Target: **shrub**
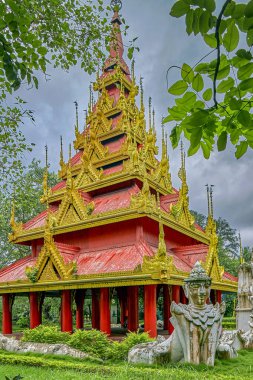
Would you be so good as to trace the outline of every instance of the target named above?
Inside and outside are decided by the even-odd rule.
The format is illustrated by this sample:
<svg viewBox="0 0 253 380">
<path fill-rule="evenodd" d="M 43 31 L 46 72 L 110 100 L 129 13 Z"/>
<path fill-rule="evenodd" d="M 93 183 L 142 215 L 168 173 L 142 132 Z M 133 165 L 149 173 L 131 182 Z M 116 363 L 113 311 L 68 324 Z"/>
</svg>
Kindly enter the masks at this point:
<svg viewBox="0 0 253 380">
<path fill-rule="evenodd" d="M 63 343 L 67 344 L 70 338 L 70 334 L 69 333 L 61 332 L 57 327 L 53 326 L 51 327 L 41 325 L 33 329 L 28 329 L 24 331 L 24 334 L 22 338 L 22 341 L 30 342 L 45 343 L 55 344 L 58 343 Z"/>
<path fill-rule="evenodd" d="M 72 334 L 68 342 L 71 347 L 81 350 L 89 354 L 99 357 L 103 359 L 107 357 L 107 352 L 111 344 L 106 334 L 97 330 L 78 330 L 73 334 Z"/>
<path fill-rule="evenodd" d="M 149 337 L 148 333 L 146 332 L 142 333 L 136 332 L 128 332 L 126 338 L 121 342 L 113 342 L 109 348 L 108 349 L 108 358 L 122 360 L 127 359 L 128 353 L 130 349 L 134 346 L 138 344 L 145 343 L 152 341 L 153 339 Z"/>
<path fill-rule="evenodd" d="M 236 329 L 236 318 L 234 317 L 224 317 L 222 323 L 222 327 L 225 329 L 231 330 Z"/>
</svg>

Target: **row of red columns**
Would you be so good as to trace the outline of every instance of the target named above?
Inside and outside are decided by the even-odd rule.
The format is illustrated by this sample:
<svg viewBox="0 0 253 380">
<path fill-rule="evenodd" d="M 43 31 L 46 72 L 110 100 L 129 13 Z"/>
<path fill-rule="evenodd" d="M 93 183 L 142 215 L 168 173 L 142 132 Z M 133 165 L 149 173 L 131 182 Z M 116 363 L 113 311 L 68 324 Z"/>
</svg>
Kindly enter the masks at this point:
<svg viewBox="0 0 253 380">
<path fill-rule="evenodd" d="M 110 304 L 110 288 L 102 288 L 98 289 L 92 289 L 92 328 L 100 330 L 110 335 L 111 331 Z M 130 286 L 132 287 L 118 288 L 118 294 L 121 311 L 121 324 L 123 325 L 127 317 L 127 327 L 129 331 L 137 331 L 139 324 L 138 296 L 139 286 Z M 144 330 L 148 332 L 152 338 L 157 336 L 157 285 L 144 285 Z M 174 285 L 170 287 L 167 285 L 163 285 L 163 290 L 164 330 L 168 330 L 170 335 L 174 329 L 170 321 L 170 308 L 171 300 L 177 303 L 186 303 L 187 301 L 182 288 L 178 285 Z M 73 328 L 72 313 L 72 294 L 71 290 L 62 290 L 61 319 L 61 330 L 67 332 L 72 332 Z M 43 299 L 40 293 L 30 292 L 30 328 L 34 328 L 42 323 L 42 305 Z M 3 306 L 2 329 L 3 334 L 12 334 L 12 310 L 13 296 L 8 294 L 2 294 L 2 301 Z M 85 296 L 85 289 L 80 289 L 75 291 L 76 313 L 76 327 L 81 330 L 84 326 L 84 320 L 83 311 Z M 211 302 L 221 302 L 221 291 L 211 291 Z"/>
</svg>

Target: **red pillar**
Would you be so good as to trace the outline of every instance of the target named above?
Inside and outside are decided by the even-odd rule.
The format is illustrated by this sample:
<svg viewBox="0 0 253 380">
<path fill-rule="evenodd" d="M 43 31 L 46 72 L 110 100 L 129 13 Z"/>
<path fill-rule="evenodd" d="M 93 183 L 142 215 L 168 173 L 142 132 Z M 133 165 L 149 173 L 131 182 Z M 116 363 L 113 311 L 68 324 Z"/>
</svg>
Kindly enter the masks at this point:
<svg viewBox="0 0 253 380">
<path fill-rule="evenodd" d="M 183 287 L 180 287 L 180 302 L 183 304 L 187 304 L 188 302 L 187 297 L 185 295 Z"/>
<path fill-rule="evenodd" d="M 61 331 L 64 332 L 72 332 L 73 328 L 72 319 L 72 301 L 71 290 L 62 290 L 61 309 Z"/>
<path fill-rule="evenodd" d="M 169 332 L 169 324 L 170 324 L 169 320 L 171 316 L 170 309 L 170 303 L 169 286 L 167 285 L 163 285 L 163 314 L 164 330 L 168 330 Z"/>
<path fill-rule="evenodd" d="M 213 304 L 217 303 L 216 302 L 216 293 L 214 292 L 217 292 L 213 289 L 211 289 L 210 294 L 210 302 Z"/>
<path fill-rule="evenodd" d="M 176 304 L 180 303 L 180 286 L 178 285 L 173 285 L 172 288 L 172 299 Z M 172 324 L 170 322 L 169 327 L 169 334 L 171 334 L 173 332 L 174 328 Z"/>
<path fill-rule="evenodd" d="M 2 333 L 5 334 L 12 334 L 12 312 L 13 296 L 9 294 L 3 294 L 2 297 Z"/>
<path fill-rule="evenodd" d="M 111 334 L 110 315 L 110 295 L 109 293 L 110 289 L 108 288 L 101 288 L 100 291 L 100 330 L 105 333 L 109 335 Z"/>
<path fill-rule="evenodd" d="M 79 329 L 83 329 L 84 325 L 84 315 L 83 311 L 85 298 L 85 289 L 78 289 L 75 294 L 76 312 L 76 328 Z"/>
<path fill-rule="evenodd" d="M 34 292 L 30 292 L 29 296 L 30 308 L 30 329 L 31 329 L 35 328 L 41 324 L 41 310 L 40 306 L 39 293 Z"/>
<path fill-rule="evenodd" d="M 173 285 L 172 288 L 172 300 L 178 304 L 180 301 L 180 286 L 178 285 Z"/>
<path fill-rule="evenodd" d="M 221 303 L 222 301 L 222 291 L 220 290 L 216 290 L 216 302 Z"/>
<path fill-rule="evenodd" d="M 156 315 L 156 285 L 145 285 L 144 288 L 144 330 L 149 333 L 150 337 L 156 337 L 157 335 L 157 327 L 156 322 L 157 324 Z"/>
<path fill-rule="evenodd" d="M 99 296 L 99 290 L 97 289 L 92 289 L 92 328 L 95 329 L 99 330 L 100 328 L 100 313 Z"/>
<path fill-rule="evenodd" d="M 127 288 L 127 294 L 128 314 L 128 330 L 131 331 L 137 331 L 139 326 L 138 309 L 138 286 L 131 286 Z"/>
<path fill-rule="evenodd" d="M 128 318 L 128 313 L 127 296 L 127 288 L 125 287 L 122 287 L 118 288 L 118 295 L 120 307 L 120 322 L 122 327 L 123 327 Z"/>
</svg>

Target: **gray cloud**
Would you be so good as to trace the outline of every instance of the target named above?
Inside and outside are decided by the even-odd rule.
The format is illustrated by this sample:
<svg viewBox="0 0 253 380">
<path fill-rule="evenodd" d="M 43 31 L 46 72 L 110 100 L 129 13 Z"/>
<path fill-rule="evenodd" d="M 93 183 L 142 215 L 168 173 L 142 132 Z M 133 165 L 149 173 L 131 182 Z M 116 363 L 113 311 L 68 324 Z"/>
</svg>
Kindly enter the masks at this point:
<svg viewBox="0 0 253 380">
<path fill-rule="evenodd" d="M 174 19 L 169 16 L 169 11 L 172 1 L 158 0 L 129 0 L 124 2 L 122 11 L 130 29 L 129 35 L 126 44 L 132 37 L 139 36 L 137 43 L 141 50 L 136 56 L 136 73 L 137 79 L 141 74 L 144 78 L 144 89 L 146 102 L 151 95 L 156 112 L 157 134 L 161 137 L 160 119 L 162 115 L 166 115 L 168 105 L 172 104 L 172 99 L 167 92 L 166 71 L 172 65 L 180 65 L 184 62 L 194 64 L 208 51 L 199 38 L 194 36 L 188 37 L 185 32 L 185 28 L 183 20 Z M 187 173 L 190 192 L 190 206 L 197 211 L 206 213 L 206 202 L 205 183 L 215 184 L 214 196 L 215 210 L 215 217 L 220 216 L 228 220 L 233 227 L 241 231 L 243 244 L 253 246 L 253 204 L 252 200 L 253 188 L 252 174 L 253 152 L 249 152 L 238 161 L 234 157 L 233 147 L 229 147 L 225 152 L 219 153 L 215 152 L 209 160 L 205 160 L 200 153 L 192 157 L 187 158 Z M 21 94 L 29 103 L 29 105 L 35 112 L 37 126 L 25 125 L 24 130 L 28 140 L 36 143 L 34 150 L 26 159 L 28 163 L 34 156 L 44 161 L 44 146 L 47 142 L 49 148 L 49 157 L 52 169 L 57 171 L 59 159 L 59 137 L 63 134 L 65 154 L 67 158 L 68 143 L 73 141 L 74 137 L 75 110 L 73 102 L 78 100 L 80 120 L 84 118 L 81 110 L 86 108 L 88 103 L 89 85 L 91 78 L 76 66 L 67 73 L 60 70 L 50 69 L 51 79 L 47 83 L 41 75 L 39 91 L 22 89 Z M 180 155 L 178 150 L 174 151 L 170 147 L 170 156 L 172 177 L 174 186 L 181 186 L 177 174 L 180 164 Z M 179 75 L 178 70 L 174 69 L 169 74 L 169 82 L 172 83 Z"/>
</svg>

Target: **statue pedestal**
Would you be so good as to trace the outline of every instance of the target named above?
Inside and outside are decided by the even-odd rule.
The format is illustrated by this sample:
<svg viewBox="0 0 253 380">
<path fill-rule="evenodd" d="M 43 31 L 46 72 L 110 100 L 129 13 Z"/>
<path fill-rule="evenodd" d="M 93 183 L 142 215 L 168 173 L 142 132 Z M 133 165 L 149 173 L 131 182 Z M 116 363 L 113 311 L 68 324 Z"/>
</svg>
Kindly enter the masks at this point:
<svg viewBox="0 0 253 380">
<path fill-rule="evenodd" d="M 242 309 L 236 309 L 236 322 L 237 330 L 242 330 L 247 331 L 250 329 L 249 325 L 250 315 L 251 315 L 253 311 L 252 308 L 246 308 Z"/>
</svg>

